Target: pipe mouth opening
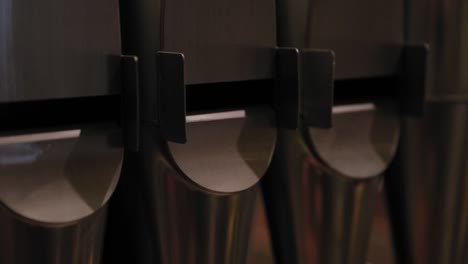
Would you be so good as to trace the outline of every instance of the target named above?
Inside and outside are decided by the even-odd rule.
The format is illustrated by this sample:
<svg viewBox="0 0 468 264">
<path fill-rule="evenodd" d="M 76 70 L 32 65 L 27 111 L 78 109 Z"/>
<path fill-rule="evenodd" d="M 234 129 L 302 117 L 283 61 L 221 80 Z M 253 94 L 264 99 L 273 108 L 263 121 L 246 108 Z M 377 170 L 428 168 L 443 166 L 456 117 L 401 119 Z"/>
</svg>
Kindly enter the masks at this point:
<svg viewBox="0 0 468 264">
<path fill-rule="evenodd" d="M 266 172 L 272 158 L 276 142 L 276 130 L 273 110 L 268 107 L 253 107 L 239 110 L 187 116 L 187 144 L 168 143 L 169 151 L 174 164 L 187 178 L 204 188 L 215 192 L 230 193 L 246 190 L 256 184 Z"/>
<path fill-rule="evenodd" d="M 399 137 L 399 126 L 398 109 L 396 104 L 390 101 L 377 101 L 373 102 L 333 106 L 333 127 L 329 129 L 309 128 L 305 128 L 305 138 L 312 152 L 318 157 L 320 161 L 339 174 L 345 176 L 352 178 L 361 179 L 378 176 L 383 173 L 390 164 L 395 154 L 397 148 Z"/>
<path fill-rule="evenodd" d="M 116 127 L 95 127 L 76 129 L 4 136 L 0 136 L 0 204 L 9 209 L 19 217 L 34 222 L 46 224 L 62 224 L 79 220 L 92 214 L 104 206 L 114 190 L 119 177 L 123 158 L 123 148 L 111 145 L 111 140 L 121 131 Z"/>
</svg>

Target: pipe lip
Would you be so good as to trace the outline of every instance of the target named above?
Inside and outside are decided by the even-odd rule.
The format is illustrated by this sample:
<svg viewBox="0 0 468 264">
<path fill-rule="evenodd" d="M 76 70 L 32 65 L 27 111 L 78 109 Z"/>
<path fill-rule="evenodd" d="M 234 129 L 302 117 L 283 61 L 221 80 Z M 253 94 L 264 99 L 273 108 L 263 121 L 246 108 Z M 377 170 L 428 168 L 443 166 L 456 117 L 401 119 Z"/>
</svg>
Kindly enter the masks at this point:
<svg viewBox="0 0 468 264">
<path fill-rule="evenodd" d="M 123 158 L 123 151 L 122 147 L 111 145 L 111 139 L 121 131 L 116 127 L 100 126 L 84 127 L 80 129 L 4 137 L 0 138 L 0 206 L 4 207 L 17 218 L 27 223 L 48 226 L 60 226 L 72 224 L 94 214 L 106 205 L 116 187 L 120 174 Z"/>
<path fill-rule="evenodd" d="M 265 174 L 272 159 L 276 143 L 276 133 L 274 113 L 269 107 L 254 107 L 241 110 L 187 117 L 187 144 L 168 143 L 170 160 L 175 169 L 187 179 L 206 190 L 221 193 L 233 193 L 246 190 L 258 183 Z"/>
<path fill-rule="evenodd" d="M 354 179 L 363 179 L 375 177 L 381 175 L 389 166 L 395 155 L 399 139 L 399 120 L 397 106 L 393 102 L 382 101 L 382 102 L 337 106 L 333 107 L 333 127 L 329 129 L 309 128 L 302 128 L 302 133 L 304 140 L 310 151 L 320 162 L 335 174 Z"/>
</svg>

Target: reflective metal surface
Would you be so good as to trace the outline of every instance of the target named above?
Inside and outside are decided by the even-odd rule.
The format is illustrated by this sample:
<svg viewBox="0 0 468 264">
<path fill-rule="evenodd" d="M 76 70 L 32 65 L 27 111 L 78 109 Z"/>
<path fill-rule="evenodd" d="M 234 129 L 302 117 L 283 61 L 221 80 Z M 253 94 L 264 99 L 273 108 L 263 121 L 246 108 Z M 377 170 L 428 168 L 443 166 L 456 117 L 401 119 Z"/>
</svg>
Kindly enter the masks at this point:
<svg viewBox="0 0 468 264">
<path fill-rule="evenodd" d="M 394 260 L 396 260 L 395 253 L 392 242 L 392 237 L 391 228 L 388 209 L 386 201 L 386 193 L 383 187 L 381 192 L 380 192 L 375 211 L 372 226 L 371 236 L 370 236 L 368 252 L 367 263 L 365 264 L 399 264 Z"/>
<path fill-rule="evenodd" d="M 466 198 L 468 173 L 467 165 L 468 153 L 467 125 L 468 121 L 468 79 L 465 73 L 468 68 L 468 22 L 468 2 L 461 0 L 438 0 L 434 1 L 412 0 L 407 2 L 407 39 L 411 42 L 428 42 L 431 48 L 428 81 L 426 113 L 421 118 L 411 117 L 403 117 L 401 139 L 398 157 L 392 168 L 392 174 L 388 179 L 387 188 L 395 241 L 398 257 L 398 263 L 409 264 L 440 264 L 451 263 L 455 264 L 467 262 L 468 243 L 467 230 L 468 199 Z"/>
<path fill-rule="evenodd" d="M 374 213 L 368 251 L 366 264 L 396 264 L 392 244 L 392 240 L 388 214 L 385 201 L 385 193 L 383 190 L 379 195 Z M 251 237 L 249 244 L 249 252 L 246 264 L 271 264 L 275 263 L 271 246 L 271 242 L 266 215 L 265 214 L 264 204 L 262 199 L 257 199 Z"/>
<path fill-rule="evenodd" d="M 85 127 L 80 129 L 57 132 L 45 132 L 33 134 L 0 137 L 0 234 L 0 263 L 28 264 L 32 263 L 57 264 L 65 263 L 82 264 L 99 263 L 105 223 L 107 201 L 113 192 L 119 177 L 123 156 L 123 149 L 109 144 L 119 131 L 116 127 L 104 127 Z"/>
<path fill-rule="evenodd" d="M 154 103 L 158 96 L 154 87 L 159 86 L 156 74 L 158 71 L 155 58 L 156 51 L 178 52 L 185 55 L 185 85 L 271 79 L 273 75 L 273 65 L 276 45 L 275 14 L 275 6 L 274 1 L 266 0 L 257 0 L 253 2 L 249 0 L 226 1 L 210 0 L 197 1 L 185 0 L 164 1 L 160 0 L 120 0 L 121 11 L 123 48 L 124 53 L 139 56 L 139 80 L 142 87 L 141 92 L 142 118 L 151 120 L 159 105 Z"/>
<path fill-rule="evenodd" d="M 330 49 L 336 53 L 336 79 L 344 79 L 392 75 L 396 73 L 402 45 L 404 41 L 404 1 L 380 0 L 356 0 L 352 1 L 332 0 L 325 1 L 317 0 L 277 0 L 277 23 L 278 45 L 285 47 Z"/>
<path fill-rule="evenodd" d="M 255 264 L 259 263 L 264 264 L 271 264 L 275 263 L 274 261 L 271 242 L 271 239 L 269 231 L 267 218 L 265 210 L 264 202 L 262 197 L 257 197 L 254 211 L 255 211 L 253 220 L 252 225 L 252 230 L 250 239 L 249 244 L 248 254 L 246 264 Z M 259 188 L 258 196 L 262 196 Z"/>
<path fill-rule="evenodd" d="M 275 1 L 267 0 L 243 0 L 229 1 L 207 0 L 198 1 L 186 0 L 174 0 L 170 1 L 150 0 L 161 2 L 163 7 L 162 24 L 162 50 L 166 51 L 181 52 L 186 56 L 186 84 L 194 84 L 249 80 L 269 79 L 273 77 L 273 65 L 275 56 L 276 38 L 276 32 Z"/>
<path fill-rule="evenodd" d="M 158 128 L 147 126 L 142 129 L 142 138 L 141 151 L 137 153 L 127 153 L 123 175 L 111 204 L 108 238 L 106 245 L 106 263 L 135 263 L 192 264 L 245 263 L 257 188 L 256 185 L 265 172 L 270 161 L 275 144 L 276 132 L 272 110 L 261 108 L 196 116 L 187 116 L 187 145 L 167 144 L 158 133 Z"/>
<path fill-rule="evenodd" d="M 407 264 L 434 264 L 451 263 L 456 264 L 468 262 L 468 210 L 467 181 L 468 165 L 467 161 L 468 153 L 468 103 L 433 103 L 428 104 L 424 118 L 405 118 L 402 123 L 401 142 L 396 161 L 387 180 L 387 186 L 394 231 L 395 243 L 399 257 L 398 263 Z"/>
<path fill-rule="evenodd" d="M 279 131 L 277 146 L 271 167 L 262 183 L 265 201 L 272 237 L 276 263 L 336 263 L 365 263 L 373 211 L 383 173 L 393 156 L 398 139 L 398 122 L 395 109 L 390 105 L 363 104 L 334 107 L 333 120 L 333 129 L 314 129 L 304 128 L 300 131 L 283 129 Z"/>
<path fill-rule="evenodd" d="M 429 58 L 430 56 L 428 91 L 428 99 L 463 100 L 468 100 L 468 77 L 466 74 L 468 67 L 468 3 L 463 0 L 437 0 L 433 1 L 423 0 L 411 0 L 407 2 L 407 25 L 406 37 L 408 42 L 417 43 L 429 43 L 430 47 Z"/>
<path fill-rule="evenodd" d="M 25 101 L 44 99 L 69 98 L 118 94 L 120 85 L 119 73 L 121 49 L 120 33 L 119 4 L 118 0 L 105 0 L 101 1 L 85 0 L 46 0 L 42 1 L 26 0 L 0 0 L 0 102 Z"/>
</svg>

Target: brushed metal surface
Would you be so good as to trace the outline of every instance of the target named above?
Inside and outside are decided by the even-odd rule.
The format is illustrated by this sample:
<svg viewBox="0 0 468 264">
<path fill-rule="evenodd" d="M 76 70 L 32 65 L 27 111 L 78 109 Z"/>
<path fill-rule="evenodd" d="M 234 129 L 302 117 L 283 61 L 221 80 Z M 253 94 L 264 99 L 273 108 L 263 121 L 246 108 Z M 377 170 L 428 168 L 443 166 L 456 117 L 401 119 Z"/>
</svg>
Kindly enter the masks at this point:
<svg viewBox="0 0 468 264">
<path fill-rule="evenodd" d="M 427 104 L 425 114 L 419 118 L 403 117 L 402 122 L 402 135 L 397 158 L 393 166 L 387 186 L 393 227 L 395 246 L 397 250 L 399 263 L 408 264 L 419 264 L 466 263 L 468 259 L 467 253 L 468 245 L 466 217 L 468 205 L 466 194 L 468 143 L 467 133 L 468 109 L 468 80 L 464 73 L 467 68 L 468 59 L 467 38 L 467 1 L 450 0 L 436 1 L 411 0 L 407 2 L 407 38 L 409 42 L 427 42 L 431 45 L 427 93 Z"/>
<path fill-rule="evenodd" d="M 0 102 L 25 101 L 45 99 L 93 96 L 115 94 L 120 91 L 119 60 L 121 53 L 119 11 L 118 1 L 114 0 L 92 1 L 93 0 L 77 1 L 47 0 L 43 1 L 20 0 L 0 0 Z"/>
<path fill-rule="evenodd" d="M 402 123 L 401 140 L 397 157 L 386 183 L 393 223 L 393 229 L 398 257 L 398 263 L 409 264 L 419 264 L 466 263 L 468 259 L 468 197 L 466 192 L 468 175 L 468 140 L 466 136 L 468 129 L 468 103 L 448 103 L 434 102 L 428 104 L 423 118 L 403 118 Z"/>
<path fill-rule="evenodd" d="M 468 2 L 461 0 L 441 0 L 437 1 L 417 0 L 406 1 L 407 9 L 407 24 L 406 37 L 408 42 L 415 43 L 429 43 L 430 47 L 429 59 L 430 61 L 428 79 L 428 99 L 463 100 L 468 100 L 468 78 L 466 73 L 468 69 L 468 25 Z"/>
<path fill-rule="evenodd" d="M 101 263 L 101 252 L 106 215 L 106 207 L 101 208 L 93 214 L 76 222 L 60 225 L 45 225 L 41 223 L 33 223 L 26 221 L 15 215 L 1 204 L 0 207 L 0 263 L 28 264 L 34 263 L 43 264 L 97 264 Z"/>
<path fill-rule="evenodd" d="M 262 197 L 257 197 L 254 212 L 254 216 L 252 224 L 252 230 L 250 239 L 249 244 L 248 254 L 246 264 L 255 264 L 259 263 L 264 264 L 273 264 L 274 262 L 270 233 L 269 231 L 267 217 L 264 204 Z M 259 188 L 258 196 L 261 196 L 261 192 Z"/>
<path fill-rule="evenodd" d="M 273 67 L 276 42 L 276 29 L 275 2 L 270 0 L 229 0 L 225 1 L 211 0 L 194 1 L 190 0 L 173 0 L 164 2 L 163 29 L 162 49 L 166 51 L 182 52 L 186 58 L 186 78 L 187 84 L 205 83 L 264 79 L 269 79 L 273 77 Z"/>
<path fill-rule="evenodd" d="M 156 82 L 154 75 L 156 71 L 155 52 L 159 51 L 178 52 L 185 54 L 186 64 L 186 84 L 212 83 L 221 82 L 253 80 L 269 79 L 273 77 L 273 66 L 276 43 L 275 12 L 275 6 L 274 1 L 266 0 L 230 0 L 226 1 L 206 0 L 199 1 L 181 0 L 162 1 L 158 0 L 125 0 L 121 2 L 123 30 L 123 41 L 124 53 L 138 55 L 142 63 L 141 82 L 144 87 L 154 87 Z M 145 93 L 155 96 L 149 88 Z M 148 101 L 148 108 L 152 107 Z"/>
<path fill-rule="evenodd" d="M 117 195 L 113 197 L 111 205 L 108 238 L 106 242 L 105 263 L 127 262 L 131 263 L 194 264 L 245 263 L 258 182 L 265 172 L 271 158 L 276 136 L 273 120 L 272 111 L 267 109 L 260 110 L 261 115 L 251 115 L 247 108 L 245 116 L 235 114 L 223 115 L 208 114 L 203 117 L 187 117 L 187 145 L 169 145 L 163 140 L 156 127 L 145 126 L 142 130 L 141 149 L 139 153 L 127 153 L 122 179 L 117 188 Z"/>
<path fill-rule="evenodd" d="M 368 251 L 366 264 L 396 264 L 392 244 L 392 239 L 390 229 L 390 225 L 388 217 L 387 207 L 385 203 L 385 193 L 383 190 L 379 195 L 374 213 Z M 258 199 L 256 204 L 255 213 L 249 245 L 249 252 L 246 264 L 271 264 L 275 263 L 271 246 L 271 240 L 263 201 L 262 199 Z"/>
<path fill-rule="evenodd" d="M 278 137 L 277 148 L 270 168 L 262 184 L 265 201 L 273 244 L 276 263 L 365 263 L 374 207 L 383 173 L 394 155 L 398 138 L 398 119 L 394 107 L 381 106 L 370 104 L 371 108 L 367 104 L 359 106 L 335 107 L 333 117 L 333 129 L 311 129 L 302 127 L 300 131 L 280 129 Z"/>
<path fill-rule="evenodd" d="M 84 127 L 79 130 L 12 136 L 0 138 L 0 263 L 27 264 L 31 263 L 58 264 L 66 263 L 81 264 L 100 263 L 101 249 L 105 224 L 107 201 L 113 192 L 119 178 L 124 151 L 118 147 L 110 147 L 109 141 L 119 129 L 110 127 Z"/>
<path fill-rule="evenodd" d="M 379 195 L 373 219 L 372 228 L 371 234 L 369 242 L 369 246 L 367 260 L 367 264 L 399 264 L 396 261 L 395 251 L 393 245 L 391 227 L 389 216 L 388 208 L 388 204 L 386 200 L 386 194 L 385 190 L 382 190 Z"/>
<path fill-rule="evenodd" d="M 332 49 L 336 55 L 336 79 L 344 79 L 392 75 L 396 73 L 401 51 L 401 46 L 404 42 L 404 1 L 378 0 L 362 0 L 352 1 L 334 0 L 330 1 L 312 0 L 278 0 L 277 5 L 277 13 L 278 25 L 277 30 L 279 46 L 288 47 Z"/>
</svg>

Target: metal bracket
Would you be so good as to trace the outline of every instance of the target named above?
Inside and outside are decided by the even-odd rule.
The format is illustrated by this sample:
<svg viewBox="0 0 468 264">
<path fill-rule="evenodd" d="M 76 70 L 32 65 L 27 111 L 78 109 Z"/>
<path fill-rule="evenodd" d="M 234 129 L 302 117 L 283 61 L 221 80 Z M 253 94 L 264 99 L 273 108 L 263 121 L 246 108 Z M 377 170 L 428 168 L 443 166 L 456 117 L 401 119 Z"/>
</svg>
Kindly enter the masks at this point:
<svg viewBox="0 0 468 264">
<path fill-rule="evenodd" d="M 406 46 L 403 49 L 398 76 L 399 97 L 401 114 L 405 115 L 412 116 L 422 116 L 424 111 L 425 99 L 426 82 L 428 58 L 429 47 L 426 43 L 422 45 Z"/>
<path fill-rule="evenodd" d="M 333 100 L 335 57 L 333 51 L 329 50 L 321 50 L 309 49 L 301 50 L 294 48 L 278 48 L 276 58 L 276 71 L 275 76 L 277 88 L 275 103 L 278 111 L 278 125 L 283 128 L 296 129 L 301 124 L 308 127 L 327 128 L 331 127 Z"/>
<path fill-rule="evenodd" d="M 184 56 L 182 53 L 168 52 L 157 52 L 158 78 L 158 100 L 160 129 L 165 139 L 177 143 L 186 143 L 186 94 L 184 72 Z"/>
<path fill-rule="evenodd" d="M 326 50 L 300 50 L 293 48 L 278 48 L 276 56 L 276 104 L 278 116 L 278 126 L 295 129 L 301 124 L 310 127 L 317 127 L 326 128 L 331 127 L 331 117 L 333 102 L 334 62 L 334 55 L 332 51 Z M 158 113 L 159 127 L 164 138 L 169 141 L 177 143 L 186 143 L 186 95 L 184 75 L 184 54 L 175 52 L 157 52 L 158 78 Z"/>
<path fill-rule="evenodd" d="M 184 55 L 180 53 L 168 52 L 157 52 L 158 78 L 157 102 L 159 127 L 163 135 L 166 140 L 178 143 L 186 143 L 186 103 L 184 73 Z M 125 148 L 131 151 L 138 151 L 140 142 L 140 103 L 139 92 L 138 59 L 134 56 L 121 56 L 122 78 L 122 83 L 123 89 L 121 99 L 121 116 L 123 127 L 123 139 Z"/>
<path fill-rule="evenodd" d="M 139 147 L 140 125 L 140 116 L 139 93 L 138 70 L 138 60 L 136 56 L 129 56 L 123 55 L 121 58 L 122 80 L 121 112 L 121 116 L 123 129 L 123 141 L 126 149 L 132 151 L 138 151 Z"/>
<path fill-rule="evenodd" d="M 307 49 L 302 51 L 300 77 L 302 81 L 302 119 L 305 125 L 310 127 L 325 128 L 330 128 L 332 125 L 332 112 L 334 92 L 335 64 L 335 55 L 333 51 L 329 50 L 317 50 Z"/>
</svg>

